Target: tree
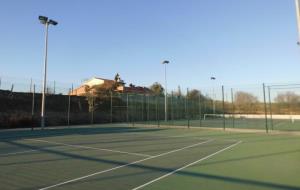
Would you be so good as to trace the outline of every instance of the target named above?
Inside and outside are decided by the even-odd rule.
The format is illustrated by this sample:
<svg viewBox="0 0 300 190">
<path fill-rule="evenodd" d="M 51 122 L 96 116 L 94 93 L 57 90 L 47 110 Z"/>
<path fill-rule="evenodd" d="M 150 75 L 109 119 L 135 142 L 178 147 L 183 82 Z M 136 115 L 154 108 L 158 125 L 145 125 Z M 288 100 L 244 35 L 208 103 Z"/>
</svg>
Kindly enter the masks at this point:
<svg viewBox="0 0 300 190">
<path fill-rule="evenodd" d="M 164 89 L 160 83 L 156 82 L 154 83 L 149 87 L 150 89 L 154 95 L 163 95 L 164 93 Z"/>
<path fill-rule="evenodd" d="M 284 93 L 280 93 L 275 97 L 274 101 L 275 99 L 275 102 L 280 103 L 287 103 L 296 104 L 300 102 L 300 96 L 294 93 L 295 92 L 288 91 Z"/>
<path fill-rule="evenodd" d="M 258 98 L 250 93 L 241 91 L 239 91 L 235 93 L 235 105 L 237 109 L 241 112 L 248 113 L 253 112 L 251 113 L 255 113 L 259 110 L 257 110 L 259 101 L 258 102 Z"/>
<path fill-rule="evenodd" d="M 283 93 L 279 93 L 274 99 L 274 100 L 277 104 L 274 106 L 277 113 L 289 114 L 293 113 L 298 114 L 300 111 L 300 96 L 293 92 L 289 91 Z"/>
<path fill-rule="evenodd" d="M 199 99 L 199 95 L 201 94 L 199 90 L 195 89 L 192 89 L 188 94 L 188 96 L 187 94 L 188 99 L 194 100 L 198 100 Z"/>
</svg>

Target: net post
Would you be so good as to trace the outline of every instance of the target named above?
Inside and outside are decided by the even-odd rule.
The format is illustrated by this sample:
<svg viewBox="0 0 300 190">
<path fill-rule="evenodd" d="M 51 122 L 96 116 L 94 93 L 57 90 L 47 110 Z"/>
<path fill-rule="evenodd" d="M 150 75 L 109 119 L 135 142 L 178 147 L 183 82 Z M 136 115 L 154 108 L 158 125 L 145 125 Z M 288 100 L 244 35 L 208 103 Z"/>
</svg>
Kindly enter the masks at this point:
<svg viewBox="0 0 300 190">
<path fill-rule="evenodd" d="M 224 90 L 224 85 L 222 85 L 222 110 L 223 124 L 223 128 L 225 131 L 225 105 Z"/>
<path fill-rule="evenodd" d="M 265 85 L 263 82 L 263 92 L 264 104 L 265 118 L 265 123 L 266 133 L 268 133 L 268 125 L 267 110 L 266 98 L 265 91 Z"/>
<path fill-rule="evenodd" d="M 235 127 L 235 118 L 234 114 L 235 110 L 234 103 L 233 88 L 231 88 L 231 96 L 232 110 L 232 125 L 234 129 Z"/>
</svg>

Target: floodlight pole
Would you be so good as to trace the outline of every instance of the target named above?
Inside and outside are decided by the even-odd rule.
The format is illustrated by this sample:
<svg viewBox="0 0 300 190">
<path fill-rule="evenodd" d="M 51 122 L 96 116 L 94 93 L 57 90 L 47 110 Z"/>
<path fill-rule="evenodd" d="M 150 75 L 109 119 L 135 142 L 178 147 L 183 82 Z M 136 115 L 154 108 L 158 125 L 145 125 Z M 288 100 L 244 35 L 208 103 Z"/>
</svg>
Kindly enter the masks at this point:
<svg viewBox="0 0 300 190">
<path fill-rule="evenodd" d="M 167 64 L 170 62 L 166 60 L 161 63 L 165 65 L 165 121 L 167 121 L 168 120 L 167 115 Z"/>
<path fill-rule="evenodd" d="M 43 130 L 45 126 L 45 97 L 46 87 L 47 71 L 47 62 L 48 46 L 48 30 L 49 24 L 47 21 L 45 24 L 45 30 L 46 28 L 45 35 L 45 52 L 44 63 L 44 67 L 43 84 L 42 98 L 41 113 L 41 126 Z"/>
<path fill-rule="evenodd" d="M 39 19 L 44 26 L 45 24 L 45 51 L 44 64 L 44 68 L 43 85 L 42 96 L 41 113 L 41 128 L 44 129 L 45 125 L 45 97 L 46 89 L 47 71 L 47 63 L 48 45 L 48 29 L 50 24 L 55 25 L 57 25 L 57 22 L 53 20 L 49 19 L 47 18 L 49 17 L 39 16 Z"/>
</svg>

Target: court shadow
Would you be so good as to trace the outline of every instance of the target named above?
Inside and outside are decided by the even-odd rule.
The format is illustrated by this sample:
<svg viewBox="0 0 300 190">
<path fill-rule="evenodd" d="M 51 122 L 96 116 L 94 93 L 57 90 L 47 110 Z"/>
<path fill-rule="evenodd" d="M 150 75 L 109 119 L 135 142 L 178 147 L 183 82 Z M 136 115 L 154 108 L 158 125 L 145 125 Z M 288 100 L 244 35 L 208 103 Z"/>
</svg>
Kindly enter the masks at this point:
<svg viewBox="0 0 300 190">
<path fill-rule="evenodd" d="M 88 127 L 64 128 L 46 128 L 43 130 L 40 129 L 36 130 L 32 130 L 28 129 L 24 130 L 14 130 L 0 131 L 0 141 L 7 140 L 11 140 L 27 138 L 33 138 L 59 136 L 74 135 L 78 134 L 82 135 L 101 134 L 107 134 L 112 133 L 110 134 L 125 133 L 135 133 L 144 132 L 146 133 L 166 130 L 167 129 L 159 128 L 140 128 L 136 127 L 116 126 L 110 127 L 104 126 L 98 125 L 100 126 Z"/>
<path fill-rule="evenodd" d="M 300 187 L 282 184 L 270 182 L 254 180 L 252 179 L 241 179 L 243 178 L 224 176 L 220 175 L 203 173 L 199 172 L 187 171 L 182 170 L 177 172 L 176 171 L 176 175 L 188 176 L 201 179 L 222 181 L 227 183 L 231 183 L 243 185 L 249 185 L 254 187 L 269 188 L 273 189 L 290 190 L 300 190 Z M 100 158 L 96 158 L 80 155 L 62 151 L 52 150 L 44 148 L 38 149 L 43 152 L 48 153 L 54 154 L 65 157 L 75 159 L 79 159 L 85 161 L 91 161 L 93 162 L 111 164 L 117 166 L 125 165 L 130 168 L 135 169 L 133 168 L 142 169 L 151 172 L 157 172 L 159 173 L 157 177 L 172 172 L 178 168 L 174 167 L 158 167 L 149 165 L 141 164 L 143 163 L 130 164 L 127 162 L 122 161 L 110 160 Z M 242 158 L 238 158 L 229 161 L 238 161 L 244 159 L 253 159 L 261 157 L 271 156 L 289 153 L 289 151 L 284 152 L 280 152 L 271 154 L 261 155 L 257 155 L 252 157 Z M 23 144 L 13 141 L 9 141 L 12 145 L 19 146 L 25 148 L 32 149 L 39 148 L 32 145 Z M 114 179 L 114 177 L 119 178 L 123 176 L 111 176 L 109 179 Z M 81 181 L 71 182 L 74 183 L 79 183 L 83 181 Z M 101 181 L 101 176 L 96 179 Z M 103 180 L 108 179 L 107 177 L 104 176 Z M 300 150 L 290 151 L 291 152 L 297 152 Z M 127 173 L 124 177 L 129 176 Z M 221 162 L 226 162 L 225 160 Z M 136 174 L 131 174 L 134 175 Z"/>
</svg>

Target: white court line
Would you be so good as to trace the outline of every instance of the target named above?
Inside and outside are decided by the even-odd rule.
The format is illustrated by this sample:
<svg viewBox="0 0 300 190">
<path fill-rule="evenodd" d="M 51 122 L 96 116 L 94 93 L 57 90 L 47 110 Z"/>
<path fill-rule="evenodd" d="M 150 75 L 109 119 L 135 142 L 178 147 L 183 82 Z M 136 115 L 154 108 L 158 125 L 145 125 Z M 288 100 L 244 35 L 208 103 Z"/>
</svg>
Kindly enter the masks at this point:
<svg viewBox="0 0 300 190">
<path fill-rule="evenodd" d="M 89 149 L 105 151 L 119 153 L 127 154 L 132 155 L 146 157 L 151 157 L 151 155 L 144 154 L 138 153 L 130 152 L 115 150 L 108 149 L 102 148 L 91 147 L 87 146 L 77 145 L 62 143 L 50 141 L 35 139 L 29 139 L 27 140 L 34 141 L 45 142 L 51 144 L 63 145 L 64 146 L 80 148 Z"/>
<path fill-rule="evenodd" d="M 112 168 L 105 170 L 104 170 L 94 173 L 88 175 L 73 179 L 63 182 L 53 185 L 39 189 L 40 190 L 46 190 L 51 188 L 56 187 L 73 182 L 81 180 L 87 178 L 97 175 L 101 174 L 118 169 L 132 165 L 148 160 L 159 157 L 176 152 L 186 149 L 190 148 L 203 144 L 213 141 L 213 139 L 212 139 L 202 142 L 187 146 L 167 152 L 157 155 L 153 156 L 140 160 L 135 161 L 127 164 L 122 165 Z"/>
<path fill-rule="evenodd" d="M 39 150 L 29 149 L 31 150 L 24 151 L 14 152 L 12 153 L 0 154 L 0 156 L 7 156 L 21 154 L 32 152 L 38 151 Z"/>
<path fill-rule="evenodd" d="M 237 145 L 241 143 L 243 141 L 239 141 L 235 143 L 218 151 L 213 153 L 198 160 L 184 166 L 175 170 L 164 175 L 159 177 L 144 184 L 134 188 L 131 190 L 137 190 L 142 188 L 155 182 L 160 180 L 173 174 L 188 167 L 192 166 L 205 160 L 208 159 L 213 156 L 220 153 Z"/>
</svg>

